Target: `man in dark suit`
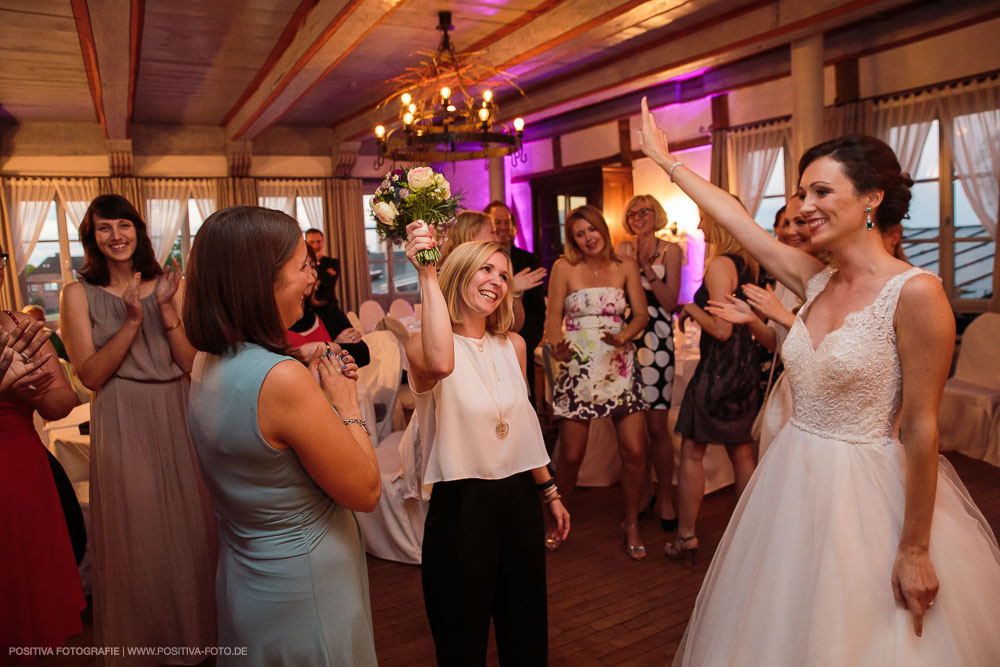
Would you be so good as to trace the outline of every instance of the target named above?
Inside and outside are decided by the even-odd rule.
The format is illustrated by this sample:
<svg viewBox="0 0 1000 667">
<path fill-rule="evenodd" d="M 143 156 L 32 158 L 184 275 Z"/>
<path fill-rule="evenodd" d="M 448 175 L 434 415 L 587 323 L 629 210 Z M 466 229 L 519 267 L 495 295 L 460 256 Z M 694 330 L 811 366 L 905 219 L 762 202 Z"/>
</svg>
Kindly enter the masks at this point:
<svg viewBox="0 0 1000 667">
<path fill-rule="evenodd" d="M 540 284 L 518 295 L 515 289 L 515 297 L 522 300 L 525 320 L 519 332 L 525 340 L 527 347 L 527 372 L 530 398 L 535 405 L 534 386 L 535 369 L 534 351 L 543 337 L 545 314 L 545 288 Z M 508 206 L 503 201 L 495 200 L 488 205 L 484 211 L 493 218 L 495 235 L 499 244 L 503 246 L 510 256 L 515 276 L 524 271 L 534 271 L 540 269 L 535 255 L 513 245 L 517 230 L 516 223 Z M 539 280 L 545 276 L 544 269 L 538 275 Z"/>
<path fill-rule="evenodd" d="M 312 228 L 305 232 L 305 241 L 314 251 L 317 257 L 317 280 L 319 284 L 316 291 L 316 296 L 320 301 L 338 306 L 335 292 L 335 288 L 340 272 L 340 266 L 339 259 L 326 256 L 323 231 Z"/>
</svg>

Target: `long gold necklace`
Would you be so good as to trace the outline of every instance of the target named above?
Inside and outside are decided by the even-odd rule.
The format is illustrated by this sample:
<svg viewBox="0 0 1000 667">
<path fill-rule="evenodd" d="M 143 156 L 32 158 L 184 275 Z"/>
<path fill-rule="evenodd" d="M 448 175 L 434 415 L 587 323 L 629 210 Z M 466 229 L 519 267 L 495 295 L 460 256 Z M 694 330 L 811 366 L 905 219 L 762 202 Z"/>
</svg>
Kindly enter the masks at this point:
<svg viewBox="0 0 1000 667">
<path fill-rule="evenodd" d="M 504 439 L 509 432 L 509 425 L 503 416 L 502 399 L 499 374 L 496 368 L 493 352 L 491 337 L 488 334 L 485 336 L 486 344 L 489 348 L 488 352 L 494 373 L 497 394 L 495 396 L 492 388 L 483 376 L 469 351 L 464 347 L 462 347 L 472 366 L 497 408 L 498 412 L 498 419 L 495 426 L 495 430 L 496 436 L 500 439 Z M 470 339 L 482 351 L 483 345 L 474 339 Z"/>
</svg>

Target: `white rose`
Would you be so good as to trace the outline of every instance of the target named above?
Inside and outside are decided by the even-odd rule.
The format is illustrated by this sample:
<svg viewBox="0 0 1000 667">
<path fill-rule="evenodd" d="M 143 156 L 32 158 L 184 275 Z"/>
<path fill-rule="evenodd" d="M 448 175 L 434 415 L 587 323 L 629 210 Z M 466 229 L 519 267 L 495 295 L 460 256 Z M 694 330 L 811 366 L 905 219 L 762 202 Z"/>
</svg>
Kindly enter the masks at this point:
<svg viewBox="0 0 1000 667">
<path fill-rule="evenodd" d="M 447 199 L 451 197 L 450 183 L 442 178 L 443 182 L 439 184 L 438 188 L 442 194 L 443 198 Z"/>
<path fill-rule="evenodd" d="M 407 176 L 408 184 L 411 189 L 416 189 L 429 187 L 435 184 L 434 173 L 430 167 L 418 167 L 409 171 Z"/>
<path fill-rule="evenodd" d="M 375 203 L 372 208 L 375 215 L 380 222 L 387 224 L 392 223 L 398 215 L 398 212 L 394 205 L 390 202 L 384 202 L 380 201 Z"/>
</svg>

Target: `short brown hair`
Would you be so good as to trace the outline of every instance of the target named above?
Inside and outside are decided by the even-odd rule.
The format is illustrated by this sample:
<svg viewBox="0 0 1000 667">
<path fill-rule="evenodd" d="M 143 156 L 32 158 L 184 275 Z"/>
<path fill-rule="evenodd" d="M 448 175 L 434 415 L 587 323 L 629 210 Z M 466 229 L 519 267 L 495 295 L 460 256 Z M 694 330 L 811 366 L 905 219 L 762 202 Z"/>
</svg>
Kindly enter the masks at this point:
<svg viewBox="0 0 1000 667">
<path fill-rule="evenodd" d="M 623 217 L 623 226 L 629 234 L 636 235 L 629 221 L 628 212 L 638 203 L 642 203 L 651 208 L 654 214 L 654 230 L 657 231 L 666 227 L 669 221 L 666 212 L 656 198 L 651 195 L 645 194 L 641 194 L 633 197 L 625 206 L 625 213 Z"/>
<path fill-rule="evenodd" d="M 584 257 L 572 234 L 573 221 L 581 219 L 590 223 L 601 235 L 604 240 L 604 248 L 602 252 L 604 259 L 618 261 L 613 251 L 609 229 L 601 211 L 594 206 L 587 204 L 572 210 L 567 216 L 565 222 L 566 241 L 565 250 L 565 258 L 571 265 L 575 265 Z"/>
<path fill-rule="evenodd" d="M 452 323 L 461 323 L 461 307 L 468 305 L 465 289 L 474 274 L 493 254 L 500 252 L 506 258 L 508 275 L 508 288 L 502 303 L 486 318 L 486 328 L 489 333 L 497 335 L 506 334 L 513 323 L 513 293 L 512 284 L 513 272 L 510 259 L 499 244 L 486 241 L 475 241 L 460 244 L 448 256 L 441 265 L 439 279 L 442 292 L 447 304 Z"/>
<path fill-rule="evenodd" d="M 253 343 L 279 354 L 290 354 L 286 335 L 273 294 L 274 285 L 280 269 L 303 241 L 297 222 L 285 213 L 260 207 L 236 206 L 217 211 L 207 218 L 197 234 L 191 252 L 187 276 L 187 288 L 183 310 L 183 322 L 190 342 L 196 349 L 213 354 L 222 354 L 236 351 L 241 343 Z"/>
</svg>

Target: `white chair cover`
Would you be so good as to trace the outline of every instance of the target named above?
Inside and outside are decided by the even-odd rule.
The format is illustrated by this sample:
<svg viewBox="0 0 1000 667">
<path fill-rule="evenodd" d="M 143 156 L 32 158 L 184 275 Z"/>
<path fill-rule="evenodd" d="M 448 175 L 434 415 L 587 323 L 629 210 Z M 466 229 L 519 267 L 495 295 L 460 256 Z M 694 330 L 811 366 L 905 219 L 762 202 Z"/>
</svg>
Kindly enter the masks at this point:
<svg viewBox="0 0 1000 667">
<path fill-rule="evenodd" d="M 975 319 L 967 328 L 963 336 L 954 376 L 946 382 L 939 410 L 939 444 L 941 450 L 954 450 L 1000 467 L 1000 344 L 1000 313 L 984 313 Z"/>
<path fill-rule="evenodd" d="M 363 535 L 367 553 L 376 557 L 409 564 L 420 564 L 424 524 L 428 507 L 427 501 L 404 497 L 404 487 L 400 473 L 401 461 L 399 446 L 404 432 L 396 431 L 383 440 L 376 449 L 382 480 L 382 496 L 375 510 L 370 513 L 357 513 L 358 522 Z"/>
<path fill-rule="evenodd" d="M 381 305 L 374 301 L 369 300 L 364 302 L 360 305 L 358 313 L 362 327 L 362 332 L 367 333 L 375 330 L 385 317 L 385 312 Z"/>
<path fill-rule="evenodd" d="M 371 363 L 359 369 L 359 382 L 364 385 L 374 404 L 386 406 L 385 412 L 381 420 L 377 422 L 373 431 L 377 436 L 377 440 L 381 441 L 392 432 L 392 418 L 402 373 L 402 368 L 400 347 L 392 333 L 382 330 L 364 334 L 363 339 L 369 347 Z"/>
<path fill-rule="evenodd" d="M 400 298 L 396 298 L 390 305 L 389 314 L 399 320 L 404 321 L 415 316 L 415 308 L 407 300 Z"/>
<path fill-rule="evenodd" d="M 346 315 L 352 327 L 364 333 L 363 326 L 359 317 L 354 311 L 349 311 Z"/>
</svg>

